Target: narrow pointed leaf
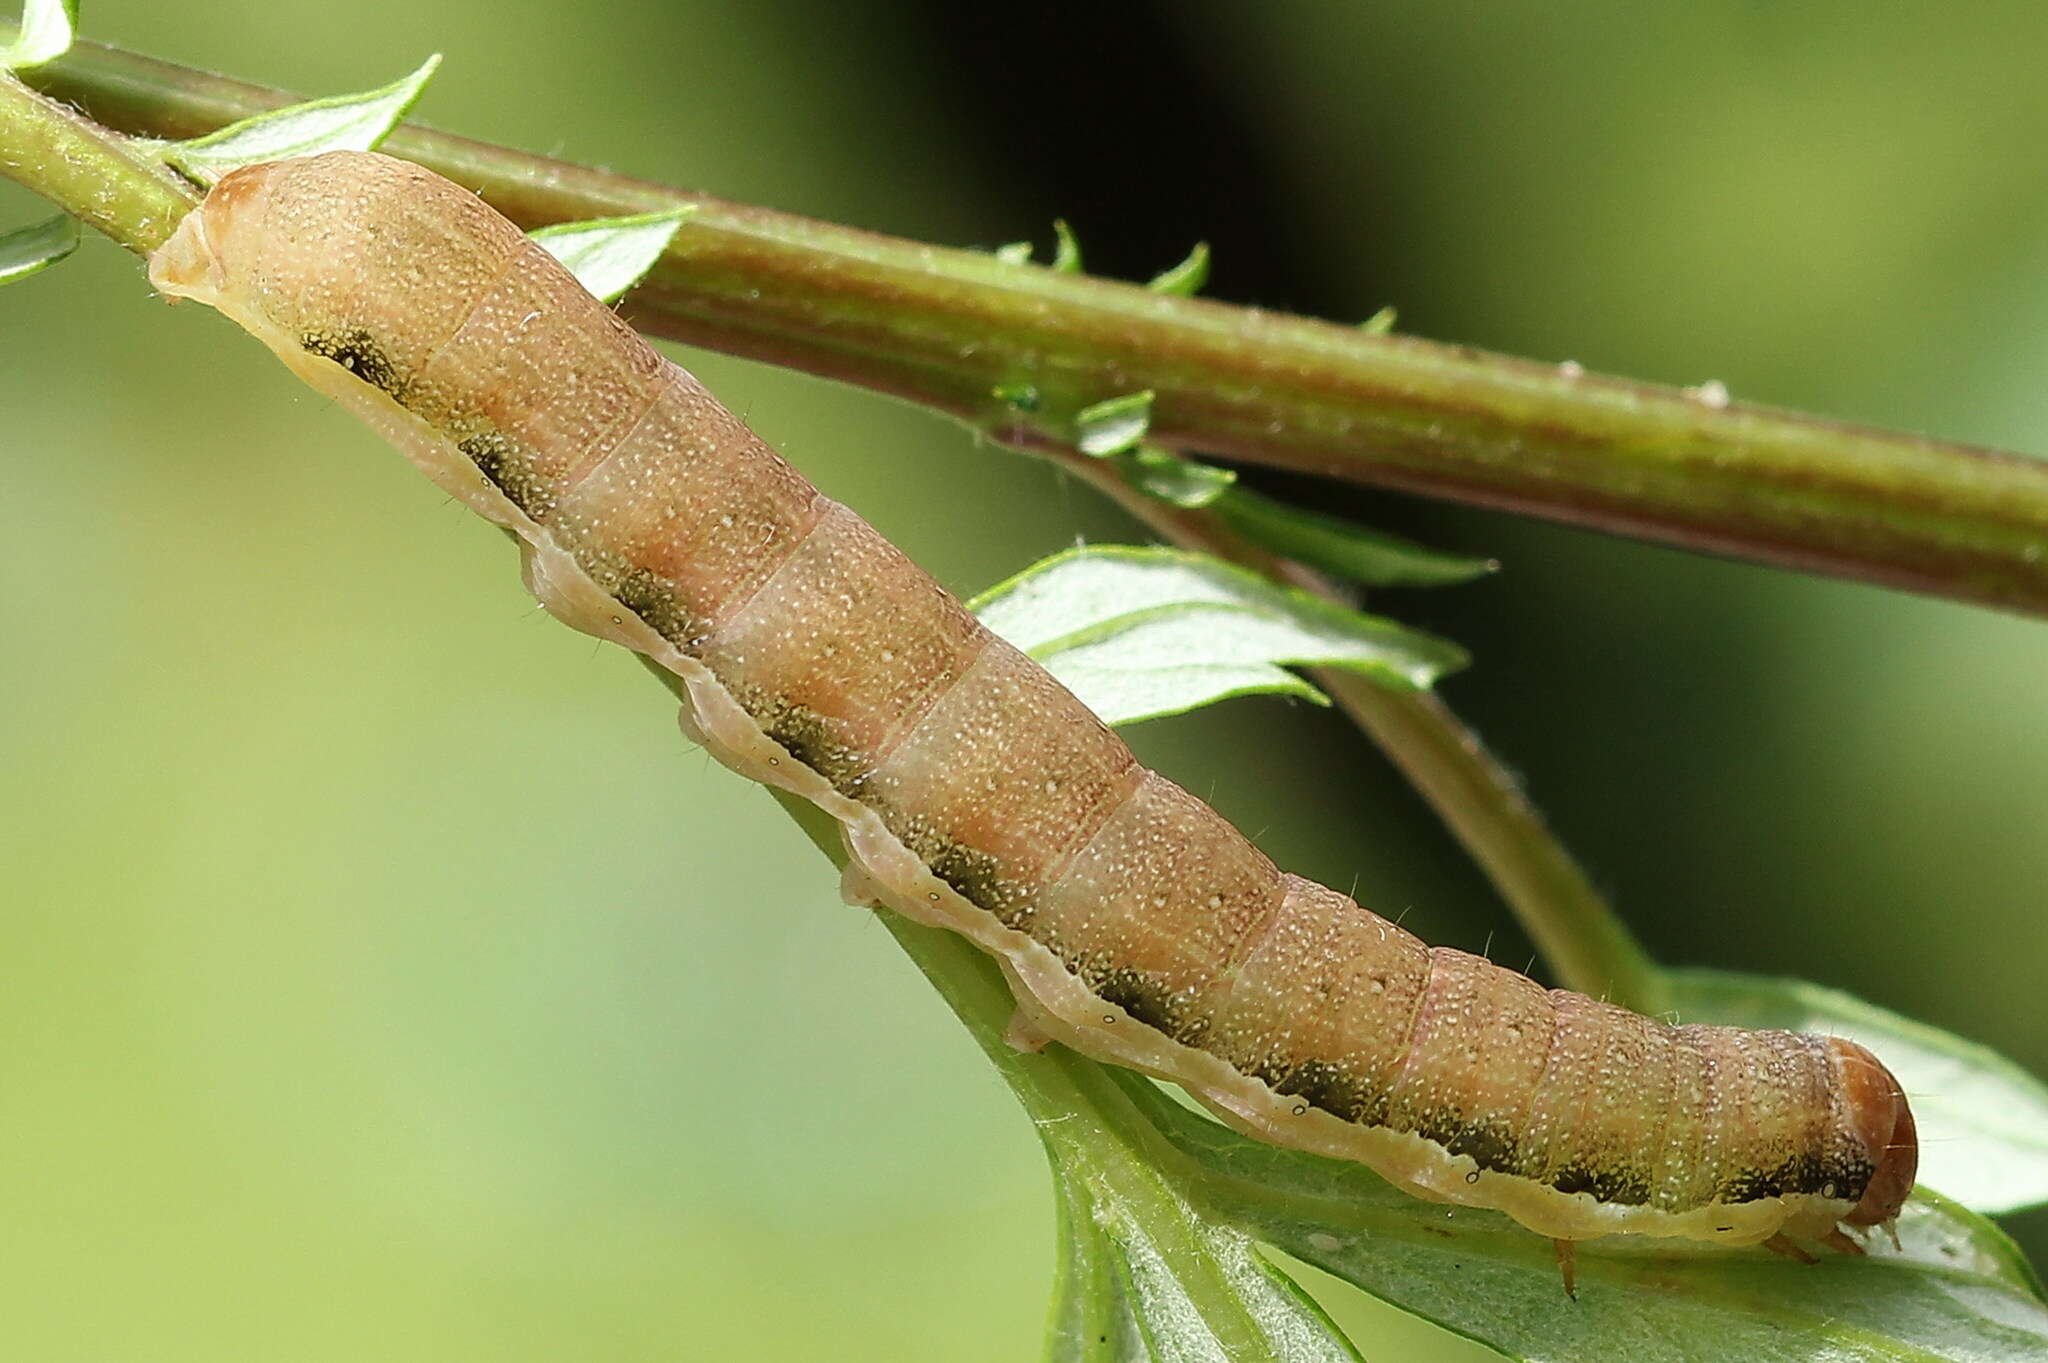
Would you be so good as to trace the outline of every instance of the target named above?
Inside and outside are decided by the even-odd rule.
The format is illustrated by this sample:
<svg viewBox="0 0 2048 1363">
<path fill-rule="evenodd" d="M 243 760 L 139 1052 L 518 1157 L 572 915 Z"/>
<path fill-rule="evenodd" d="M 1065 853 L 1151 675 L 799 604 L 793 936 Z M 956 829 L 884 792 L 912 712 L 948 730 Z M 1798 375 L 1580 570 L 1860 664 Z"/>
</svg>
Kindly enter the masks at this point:
<svg viewBox="0 0 2048 1363">
<path fill-rule="evenodd" d="M 1439 551 L 1332 516 L 1282 503 L 1240 487 L 1220 498 L 1215 509 L 1231 527 L 1246 538 L 1284 556 L 1366 586 L 1432 586 L 1464 583 L 1498 570 L 1497 561 Z"/>
<path fill-rule="evenodd" d="M 64 213 L 42 223 L 0 234 L 0 285 L 11 283 L 34 274 L 68 256 L 80 243 L 80 223 Z"/>
<path fill-rule="evenodd" d="M 1360 324 L 1359 330 L 1369 335 L 1386 335 L 1392 333 L 1397 321 L 1397 310 L 1393 305 L 1383 307 Z"/>
<path fill-rule="evenodd" d="M 1207 283 L 1210 267 L 1210 251 L 1206 242 L 1198 242 L 1183 261 L 1156 276 L 1147 283 L 1146 287 L 1153 291 L 1176 296 L 1194 296 Z"/>
<path fill-rule="evenodd" d="M 1897 1076 L 1912 1102 L 1921 1145 L 1920 1182 L 1981 1213 L 2003 1213 L 2048 1203 L 2048 1085 L 1989 1048 L 1863 1002 L 1851 996 L 1803 981 L 1691 969 L 1668 972 L 1673 1005 L 1686 1020 L 1837 1034 L 1869 1046 Z"/>
<path fill-rule="evenodd" d="M 1235 471 L 1181 457 L 1158 447 L 1141 445 L 1125 454 L 1125 473 L 1130 482 L 1153 497 L 1184 508 L 1196 509 L 1214 504 L 1229 491 L 1237 478 Z"/>
<path fill-rule="evenodd" d="M 1064 220 L 1055 220 L 1054 225 L 1056 240 L 1055 254 L 1051 269 L 1059 273 L 1079 273 L 1083 270 L 1082 254 L 1078 241 L 1069 224 Z"/>
<path fill-rule="evenodd" d="M 559 224 L 534 231 L 529 235 L 567 268 L 592 295 L 608 303 L 618 300 L 644 277 L 664 253 L 684 221 L 696 210 L 691 205 L 662 212 Z"/>
<path fill-rule="evenodd" d="M 988 627 L 1037 659 L 1111 725 L 1181 712 L 1236 695 L 1270 692 L 1320 701 L 1322 695 L 1285 665 L 1328 665 L 1354 669 L 1390 685 L 1423 688 L 1467 659 L 1456 645 L 1270 582 L 1219 560 L 1171 549 L 1107 546 L 1077 549 L 1046 560 L 977 599 L 975 607 Z"/>
<path fill-rule="evenodd" d="M 12 41 L 0 48 L 0 70 L 24 69 L 50 61 L 70 50 L 75 30 L 76 0 L 25 0 L 20 20 Z"/>
<path fill-rule="evenodd" d="M 1146 390 L 1114 397 L 1088 406 L 1076 414 L 1076 447 L 1083 453 L 1098 457 L 1106 457 L 1134 449 L 1144 438 L 1149 429 L 1154 392 Z"/>
<path fill-rule="evenodd" d="M 380 89 L 310 101 L 248 118 L 191 141 L 168 144 L 158 151 L 163 160 L 197 182 L 209 185 L 239 166 L 336 150 L 370 150 L 378 146 L 416 102 L 442 59 L 436 53 L 408 77 Z"/>
</svg>

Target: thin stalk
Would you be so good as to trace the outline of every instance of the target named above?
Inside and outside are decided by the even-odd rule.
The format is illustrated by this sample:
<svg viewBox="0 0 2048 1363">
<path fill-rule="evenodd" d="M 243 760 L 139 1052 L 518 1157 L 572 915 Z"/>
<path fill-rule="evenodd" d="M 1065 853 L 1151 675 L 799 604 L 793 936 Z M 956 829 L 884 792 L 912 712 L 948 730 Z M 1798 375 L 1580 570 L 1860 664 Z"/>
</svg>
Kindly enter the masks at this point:
<svg viewBox="0 0 2048 1363">
<path fill-rule="evenodd" d="M 1516 778 L 1435 692 L 1391 689 L 1343 668 L 1312 669 L 1315 680 L 1393 761 L 1487 874 L 1561 985 L 1654 1016 L 1669 1007 L 1667 988 L 1655 964 L 1525 795 Z M 1245 566 L 1333 599 L 1341 599 L 1321 577 L 1242 539 L 1210 512 L 1171 506 L 1129 486 L 1109 464 L 1082 456 L 1067 456 L 1058 462 L 1111 498 L 1162 538 Z"/>
<path fill-rule="evenodd" d="M 134 252 L 146 255 L 168 237 L 174 225 L 197 203 L 197 198 L 163 168 L 135 154 L 125 138 L 112 134 L 0 71 L 0 173 L 31 188 Z"/>
<path fill-rule="evenodd" d="M 1655 964 L 1527 797 L 1515 777 L 1434 691 L 1392 691 L 1354 673 L 1322 668 L 1315 679 L 1373 739 L 1431 805 L 1488 876 L 1532 940 L 1556 980 L 1565 987 L 1653 1016 L 1670 1007 L 1668 990 Z"/>
<path fill-rule="evenodd" d="M 1723 401 L 1720 395 L 1642 384 L 1346 326 L 1186 299 L 741 206 L 425 130 L 404 128 L 388 147 L 482 190 L 494 204 L 525 225 L 694 203 L 700 210 L 626 308 L 635 324 L 652 333 L 857 383 L 950 413 L 1017 444 L 1066 446 L 1081 405 L 1122 392 L 1154 390 L 1152 435 L 1167 444 L 1244 461 L 1422 493 L 1676 545 L 2037 614 L 2048 614 L 2048 463 Z M 84 42 L 29 78 L 122 131 L 165 137 L 193 136 L 293 96 Z M 997 386 L 1030 383 L 1043 399 L 1028 415 L 993 397 Z"/>
</svg>

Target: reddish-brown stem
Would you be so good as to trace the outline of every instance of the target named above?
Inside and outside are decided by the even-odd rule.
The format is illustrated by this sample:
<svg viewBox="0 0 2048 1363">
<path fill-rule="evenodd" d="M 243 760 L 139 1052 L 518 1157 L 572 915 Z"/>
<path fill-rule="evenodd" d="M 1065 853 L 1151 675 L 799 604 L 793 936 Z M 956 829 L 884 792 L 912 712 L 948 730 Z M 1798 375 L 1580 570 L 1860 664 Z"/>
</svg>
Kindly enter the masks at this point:
<svg viewBox="0 0 2048 1363">
<path fill-rule="evenodd" d="M 1743 405 L 1692 393 L 1296 317 L 1179 298 L 733 204 L 421 129 L 404 128 L 388 146 L 478 189 L 525 225 L 695 203 L 700 210 L 627 309 L 649 332 L 847 380 L 952 413 L 1016 442 L 1066 444 L 1076 410 L 1093 400 L 1142 389 L 1155 391 L 1153 434 L 1170 444 L 1245 461 L 1444 497 L 1667 543 L 2034 613 L 2048 613 L 2048 463 Z M 289 94 L 83 43 L 31 78 L 120 131 L 185 137 L 290 100 Z M 994 388 L 1028 383 L 1040 399 L 1028 414 L 995 399 Z"/>
</svg>

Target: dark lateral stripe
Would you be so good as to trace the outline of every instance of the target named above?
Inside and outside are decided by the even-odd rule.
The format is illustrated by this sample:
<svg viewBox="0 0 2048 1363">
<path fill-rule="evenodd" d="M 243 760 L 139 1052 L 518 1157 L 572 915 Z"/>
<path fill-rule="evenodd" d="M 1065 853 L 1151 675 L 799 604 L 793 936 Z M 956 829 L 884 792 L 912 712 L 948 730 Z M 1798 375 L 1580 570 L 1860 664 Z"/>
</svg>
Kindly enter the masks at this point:
<svg viewBox="0 0 2048 1363">
<path fill-rule="evenodd" d="M 497 431 L 485 431 L 465 437 L 457 442 L 457 448 L 474 463 L 483 475 L 522 511 L 537 520 L 553 507 L 554 496 L 546 481 L 536 475 L 509 438 Z"/>
<path fill-rule="evenodd" d="M 1860 1199 L 1874 1173 L 1874 1167 L 1866 1162 L 1832 1162 L 1809 1153 L 1801 1153 L 1790 1157 L 1771 1169 L 1744 1171 L 1726 1180 L 1716 1191 L 1716 1200 L 1738 1203 L 1785 1195 L 1825 1195 L 1832 1184 L 1835 1196 L 1852 1201 Z"/>
<path fill-rule="evenodd" d="M 609 587 L 612 596 L 627 610 L 641 619 L 665 639 L 687 652 L 694 651 L 707 629 L 702 622 L 694 619 L 678 597 L 672 585 L 651 570 L 640 567 L 630 567 L 616 573 Z"/>
<path fill-rule="evenodd" d="M 408 384 L 382 346 L 364 328 L 352 327 L 330 332 L 311 332 L 300 336 L 300 345 L 307 352 L 335 362 L 362 380 L 398 399 Z"/>
</svg>

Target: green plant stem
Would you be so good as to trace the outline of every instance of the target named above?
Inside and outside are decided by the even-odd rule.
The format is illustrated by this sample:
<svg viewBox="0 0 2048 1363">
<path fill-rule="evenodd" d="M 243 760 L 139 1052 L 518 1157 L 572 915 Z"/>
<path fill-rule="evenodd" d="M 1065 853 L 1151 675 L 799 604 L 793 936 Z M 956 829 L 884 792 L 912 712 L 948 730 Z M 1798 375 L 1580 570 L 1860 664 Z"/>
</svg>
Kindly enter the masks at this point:
<svg viewBox="0 0 2048 1363">
<path fill-rule="evenodd" d="M 387 145 L 476 188 L 525 225 L 697 204 L 698 214 L 626 309 L 649 332 L 857 383 L 949 412 L 1016 444 L 1065 446 L 1080 406 L 1124 392 L 1154 390 L 1153 435 L 1168 444 L 1245 461 L 1418 492 L 1677 545 L 2033 613 L 2048 614 L 2048 463 L 1790 414 L 1403 337 L 1157 293 L 740 206 L 429 131 L 403 128 Z M 84 42 L 30 78 L 124 132 L 182 138 L 291 100 L 291 95 Z M 991 396 L 999 384 L 1030 383 L 1043 401 L 1023 414 Z"/>
<path fill-rule="evenodd" d="M 139 255 L 154 250 L 198 199 L 163 168 L 135 155 L 126 142 L 0 71 L 0 173 L 31 188 Z"/>
<path fill-rule="evenodd" d="M 1651 1016 L 1666 1012 L 1670 1001 L 1660 971 L 1525 795 L 1515 777 L 1433 691 L 1389 691 L 1356 674 L 1325 669 L 1316 680 L 1371 737 L 1422 794 L 1491 879 L 1561 985 Z"/>
<path fill-rule="evenodd" d="M 1395 763 L 1489 876 L 1561 985 L 1652 1015 L 1670 1006 L 1661 973 L 1525 795 L 1516 779 L 1435 692 L 1393 689 L 1341 668 L 1312 669 L 1316 681 Z M 1133 488 L 1104 461 L 1069 454 L 1058 461 L 1168 541 L 1226 559 L 1333 599 L 1342 598 L 1319 576 L 1242 539 L 1210 511 L 1174 507 Z"/>
</svg>

